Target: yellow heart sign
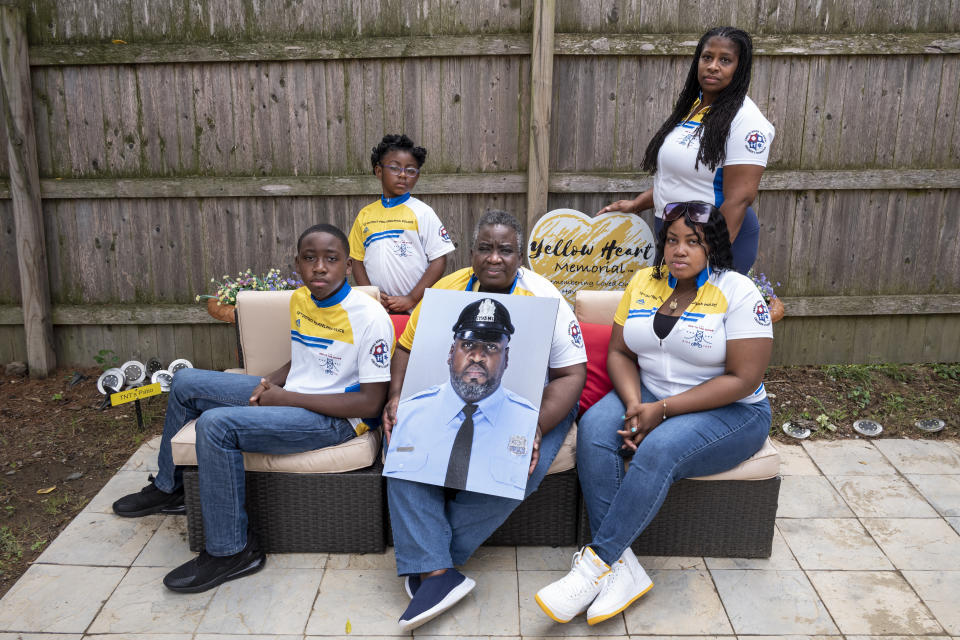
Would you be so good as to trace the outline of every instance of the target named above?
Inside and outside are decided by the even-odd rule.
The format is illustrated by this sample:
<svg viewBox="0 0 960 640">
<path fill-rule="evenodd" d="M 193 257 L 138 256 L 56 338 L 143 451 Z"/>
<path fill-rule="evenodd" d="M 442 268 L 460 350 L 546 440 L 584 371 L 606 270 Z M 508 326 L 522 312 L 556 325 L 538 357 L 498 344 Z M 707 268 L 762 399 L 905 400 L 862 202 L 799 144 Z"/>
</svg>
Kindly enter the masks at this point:
<svg viewBox="0 0 960 640">
<path fill-rule="evenodd" d="M 602 214 L 592 218 L 574 209 L 558 209 L 549 212 L 539 219 L 530 234 L 528 261 L 532 270 L 548 279 L 557 287 L 568 302 L 573 305 L 576 292 L 581 289 L 623 290 L 637 270 L 652 264 L 655 252 L 653 233 L 643 219 L 634 214 L 614 213 Z"/>
</svg>

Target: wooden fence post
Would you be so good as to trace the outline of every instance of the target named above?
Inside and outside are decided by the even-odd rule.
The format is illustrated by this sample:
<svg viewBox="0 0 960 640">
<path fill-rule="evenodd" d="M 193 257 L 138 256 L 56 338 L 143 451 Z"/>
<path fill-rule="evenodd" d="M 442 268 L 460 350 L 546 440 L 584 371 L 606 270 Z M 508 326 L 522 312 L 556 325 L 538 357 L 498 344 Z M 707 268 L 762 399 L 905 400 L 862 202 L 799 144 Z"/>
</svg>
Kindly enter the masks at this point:
<svg viewBox="0 0 960 640">
<path fill-rule="evenodd" d="M 9 142 L 10 187 L 15 225 L 18 262 L 28 365 L 31 377 L 46 377 L 55 367 L 51 307 L 38 170 L 25 16 L 22 8 L 0 4 L 0 101 Z"/>
<path fill-rule="evenodd" d="M 549 180 L 549 145 L 552 89 L 555 16 L 555 0 L 536 0 L 534 10 L 531 56 L 531 96 L 526 227 L 528 235 L 538 218 L 547 211 Z"/>
</svg>

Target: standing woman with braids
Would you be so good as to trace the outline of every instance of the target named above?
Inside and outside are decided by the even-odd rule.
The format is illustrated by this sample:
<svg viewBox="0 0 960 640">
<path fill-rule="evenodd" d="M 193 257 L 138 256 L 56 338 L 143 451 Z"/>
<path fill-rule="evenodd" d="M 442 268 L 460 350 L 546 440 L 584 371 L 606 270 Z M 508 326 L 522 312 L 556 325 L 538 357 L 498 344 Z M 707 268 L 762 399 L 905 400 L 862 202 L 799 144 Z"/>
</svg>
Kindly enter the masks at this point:
<svg viewBox="0 0 960 640">
<path fill-rule="evenodd" d="M 716 27 L 705 33 L 698 43 L 685 83 L 673 111 L 648 144 L 642 168 L 654 175 L 654 186 L 631 200 L 620 200 L 601 209 L 597 214 L 616 211 L 638 213 L 650 208 L 655 208 L 656 224 L 655 234 L 661 229 L 664 207 L 668 202 L 707 201 L 718 207 L 725 218 L 732 244 L 735 270 L 745 274 L 754 263 L 758 250 L 759 226 L 756 214 L 750 205 L 755 199 L 774 135 L 774 128 L 747 95 L 752 65 L 752 40 L 745 31 L 731 27 Z"/>
</svg>

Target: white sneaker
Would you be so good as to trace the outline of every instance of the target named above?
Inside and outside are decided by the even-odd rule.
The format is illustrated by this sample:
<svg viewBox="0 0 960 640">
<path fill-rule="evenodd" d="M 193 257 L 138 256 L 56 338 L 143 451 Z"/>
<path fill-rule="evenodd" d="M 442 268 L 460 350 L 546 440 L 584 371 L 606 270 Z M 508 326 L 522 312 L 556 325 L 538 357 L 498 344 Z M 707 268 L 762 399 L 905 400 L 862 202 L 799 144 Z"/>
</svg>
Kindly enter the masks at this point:
<svg viewBox="0 0 960 640">
<path fill-rule="evenodd" d="M 628 547 L 623 553 L 620 558 L 612 567 L 610 576 L 602 581 L 602 589 L 588 609 L 587 614 L 588 625 L 594 625 L 604 621 L 620 613 L 652 588 L 653 583 L 638 561 L 632 550 Z"/>
<path fill-rule="evenodd" d="M 610 567 L 599 558 L 590 547 L 586 547 L 573 555 L 571 571 L 565 576 L 539 590 L 535 597 L 536 602 L 547 615 L 554 620 L 561 623 L 567 622 L 587 609 L 600 592 L 603 579 L 610 574 Z"/>
</svg>

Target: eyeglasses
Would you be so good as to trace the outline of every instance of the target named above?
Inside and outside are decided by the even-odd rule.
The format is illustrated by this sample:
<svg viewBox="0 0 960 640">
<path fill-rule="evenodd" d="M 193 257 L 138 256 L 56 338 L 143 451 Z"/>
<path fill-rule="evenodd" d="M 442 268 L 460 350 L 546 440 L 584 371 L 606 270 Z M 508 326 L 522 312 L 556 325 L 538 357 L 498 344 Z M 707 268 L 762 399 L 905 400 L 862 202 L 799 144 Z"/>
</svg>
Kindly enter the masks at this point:
<svg viewBox="0 0 960 640">
<path fill-rule="evenodd" d="M 395 176 L 405 175 L 410 178 L 417 177 L 421 171 L 415 167 L 403 167 L 396 165 L 387 165 L 379 164 L 382 168 L 388 171 Z"/>
<path fill-rule="evenodd" d="M 713 210 L 717 209 L 712 205 L 701 202 L 675 202 L 664 205 L 663 222 L 670 222 L 679 218 L 685 214 L 691 220 L 699 224 L 703 224 L 707 223 Z"/>
</svg>

